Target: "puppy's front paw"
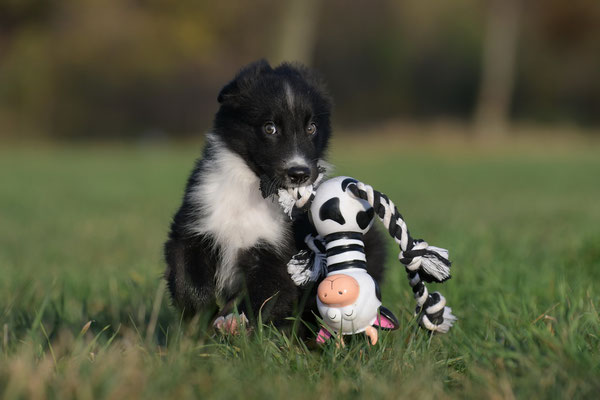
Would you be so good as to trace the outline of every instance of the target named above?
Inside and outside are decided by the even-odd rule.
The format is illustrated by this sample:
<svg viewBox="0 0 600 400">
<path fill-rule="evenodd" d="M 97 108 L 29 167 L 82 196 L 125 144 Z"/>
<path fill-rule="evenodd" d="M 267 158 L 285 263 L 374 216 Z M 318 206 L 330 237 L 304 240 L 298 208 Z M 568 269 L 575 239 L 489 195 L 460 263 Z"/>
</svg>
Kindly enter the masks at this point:
<svg viewBox="0 0 600 400">
<path fill-rule="evenodd" d="M 226 316 L 220 316 L 214 321 L 213 326 L 217 331 L 223 334 L 229 334 L 236 335 L 240 334 L 242 328 L 248 330 L 249 322 L 247 318 L 243 312 L 239 316 L 231 313 Z"/>
</svg>

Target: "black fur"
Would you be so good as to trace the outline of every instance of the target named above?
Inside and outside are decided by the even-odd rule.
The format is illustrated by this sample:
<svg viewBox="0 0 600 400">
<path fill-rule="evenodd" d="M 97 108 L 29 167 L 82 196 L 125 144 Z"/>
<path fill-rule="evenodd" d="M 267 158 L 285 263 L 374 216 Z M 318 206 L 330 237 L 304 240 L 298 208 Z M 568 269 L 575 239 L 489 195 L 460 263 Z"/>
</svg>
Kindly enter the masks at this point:
<svg viewBox="0 0 600 400">
<path fill-rule="evenodd" d="M 307 161 L 310 172 L 309 182 L 314 181 L 318 174 L 318 160 L 324 157 L 330 134 L 330 115 L 331 103 L 320 81 L 311 71 L 299 65 L 285 64 L 273 69 L 266 61 L 259 61 L 244 68 L 218 95 L 220 108 L 216 115 L 212 132 L 228 149 L 242 158 L 253 173 L 259 178 L 264 197 L 274 193 L 280 188 L 294 186 L 286 172 L 285 161 L 294 155 L 300 155 Z M 201 182 L 203 173 L 215 159 L 214 151 L 209 143 L 189 179 L 182 205 L 174 217 L 165 251 L 167 266 L 165 276 L 174 304 L 188 315 L 216 310 L 217 297 L 227 306 L 219 312 L 225 314 L 231 312 L 231 304 L 238 302 L 238 307 L 253 323 L 260 309 L 263 321 L 281 325 L 286 317 L 297 315 L 312 318 L 312 311 L 316 311 L 314 288 L 297 289 L 287 272 L 287 263 L 294 253 L 306 248 L 303 238 L 313 230 L 306 214 L 299 216 L 294 222 L 282 220 L 286 230 L 291 233 L 283 246 L 260 241 L 238 253 L 236 269 L 241 272 L 239 284 L 220 293 L 216 289 L 215 275 L 218 269 L 220 247 L 210 234 L 195 234 L 186 229 L 190 220 L 203 221 L 198 209 L 191 204 L 188 197 L 190 191 Z M 373 229 L 364 238 L 369 273 L 379 282 L 382 277 L 385 250 L 380 235 Z M 277 134 L 265 134 L 266 122 L 273 122 L 277 128 Z M 311 136 L 305 133 L 309 123 L 316 124 L 317 133 Z M 293 93 L 293 108 L 289 104 L 286 90 Z"/>
</svg>

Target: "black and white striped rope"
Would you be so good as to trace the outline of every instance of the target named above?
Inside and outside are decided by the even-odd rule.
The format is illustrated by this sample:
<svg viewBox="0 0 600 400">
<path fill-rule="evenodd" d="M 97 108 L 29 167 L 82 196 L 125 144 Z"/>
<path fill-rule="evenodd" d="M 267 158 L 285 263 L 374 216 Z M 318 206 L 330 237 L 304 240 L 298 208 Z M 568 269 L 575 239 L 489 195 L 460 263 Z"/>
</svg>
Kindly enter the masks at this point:
<svg viewBox="0 0 600 400">
<path fill-rule="evenodd" d="M 372 207 L 387 229 L 389 233 L 399 245 L 401 251 L 399 257 L 400 262 L 404 264 L 408 275 L 409 283 L 412 288 L 417 304 L 415 314 L 419 319 L 420 325 L 431 331 L 446 333 L 457 319 L 451 312 L 451 308 L 446 306 L 446 300 L 439 292 L 429 293 L 424 282 L 443 282 L 450 278 L 450 267 L 451 263 L 448 259 L 448 250 L 433 246 L 429 246 L 427 242 L 411 237 L 403 218 L 392 201 L 384 194 L 361 182 L 348 184 L 347 190 L 356 197 L 367 201 Z"/>
</svg>

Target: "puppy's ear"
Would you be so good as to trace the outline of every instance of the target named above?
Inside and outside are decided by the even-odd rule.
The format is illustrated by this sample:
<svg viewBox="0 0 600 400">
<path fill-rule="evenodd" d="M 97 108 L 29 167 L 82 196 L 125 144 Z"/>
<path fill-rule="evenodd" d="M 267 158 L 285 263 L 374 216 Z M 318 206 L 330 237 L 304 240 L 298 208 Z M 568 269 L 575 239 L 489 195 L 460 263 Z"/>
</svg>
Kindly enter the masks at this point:
<svg viewBox="0 0 600 400">
<path fill-rule="evenodd" d="M 241 70 L 233 80 L 223 87 L 219 94 L 217 99 L 220 104 L 236 105 L 237 101 L 244 92 L 249 89 L 261 74 L 273 70 L 266 60 L 262 59 L 248 65 Z"/>
</svg>

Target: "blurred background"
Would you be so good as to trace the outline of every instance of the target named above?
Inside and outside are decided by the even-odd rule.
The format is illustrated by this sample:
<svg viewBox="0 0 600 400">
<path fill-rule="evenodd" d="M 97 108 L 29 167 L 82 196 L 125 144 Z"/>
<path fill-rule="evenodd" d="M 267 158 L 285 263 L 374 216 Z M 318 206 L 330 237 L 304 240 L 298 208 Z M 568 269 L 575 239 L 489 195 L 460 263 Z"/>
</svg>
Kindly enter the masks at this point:
<svg viewBox="0 0 600 400">
<path fill-rule="evenodd" d="M 252 395 L 254 388 L 297 398 L 331 398 L 333 393 L 346 397 L 421 398 L 426 387 L 431 398 L 598 398 L 600 363 L 600 184 L 600 112 L 600 0 L 278 0 L 0 0 L 0 399 L 85 398 L 211 398 L 270 398 L 274 395 Z M 387 336 L 390 352 L 347 353 L 358 359 L 300 356 L 287 339 L 258 345 L 253 353 L 234 346 L 213 347 L 213 338 L 197 337 L 184 325 L 164 289 L 162 251 L 171 218 L 179 206 L 185 184 L 217 108 L 217 93 L 243 65 L 264 57 L 274 65 L 284 60 L 302 61 L 320 71 L 334 99 L 334 141 L 328 159 L 337 167 L 333 174 L 353 176 L 388 194 L 405 216 L 412 234 L 451 251 L 453 278 L 439 288 L 460 321 L 446 338 L 429 338 L 414 331 L 414 299 L 397 259 L 397 246 L 389 240 L 388 274 L 382 288 L 386 305 L 401 319 L 402 329 Z"/>
<path fill-rule="evenodd" d="M 335 122 L 339 134 L 373 127 L 444 121 L 466 127 L 465 132 L 483 137 L 506 135 L 516 125 L 538 126 L 542 129 L 564 127 L 598 135 L 600 123 L 600 2 L 587 0 L 457 0 L 453 1 L 337 0 L 228 1 L 168 0 L 0 0 L 0 134 L 3 138 L 64 140 L 143 139 L 161 140 L 197 137 L 210 128 L 219 89 L 245 64 L 265 56 L 273 65 L 284 60 L 299 60 L 317 69 L 324 77 L 335 100 Z"/>
</svg>

